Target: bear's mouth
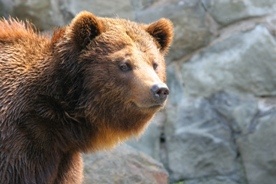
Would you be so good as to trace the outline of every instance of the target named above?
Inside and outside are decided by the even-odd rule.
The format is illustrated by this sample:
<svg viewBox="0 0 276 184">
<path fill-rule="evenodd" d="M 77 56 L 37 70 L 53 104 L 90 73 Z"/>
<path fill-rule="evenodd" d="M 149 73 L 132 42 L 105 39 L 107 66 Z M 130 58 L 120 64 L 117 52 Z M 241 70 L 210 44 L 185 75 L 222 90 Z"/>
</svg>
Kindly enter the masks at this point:
<svg viewBox="0 0 276 184">
<path fill-rule="evenodd" d="M 166 103 L 158 104 L 143 104 L 145 103 L 141 104 L 136 102 L 131 102 L 133 106 L 135 106 L 137 108 L 145 110 L 154 110 L 156 111 L 160 109 L 164 108 L 165 104 Z"/>
</svg>

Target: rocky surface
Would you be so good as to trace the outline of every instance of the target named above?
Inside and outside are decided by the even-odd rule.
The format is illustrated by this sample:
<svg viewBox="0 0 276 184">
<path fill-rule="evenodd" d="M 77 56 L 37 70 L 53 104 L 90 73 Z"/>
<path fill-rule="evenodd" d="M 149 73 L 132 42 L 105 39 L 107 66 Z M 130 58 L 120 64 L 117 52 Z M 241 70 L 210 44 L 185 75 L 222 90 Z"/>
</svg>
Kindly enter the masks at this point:
<svg viewBox="0 0 276 184">
<path fill-rule="evenodd" d="M 165 121 L 159 129 L 165 141 L 160 141 L 159 157 L 155 157 L 156 153 L 151 156 L 162 161 L 169 172 L 171 181 L 183 181 L 190 184 L 243 184 L 272 183 L 276 181 L 275 172 L 275 156 L 276 148 L 273 144 L 276 125 L 275 111 L 276 103 L 275 99 L 276 85 L 275 38 L 276 12 L 274 3 L 270 1 L 172 1 L 158 1 L 139 9 L 136 15 L 138 20 L 155 20 L 160 15 L 154 13 L 158 8 L 162 15 L 173 20 L 176 28 L 176 45 L 172 46 L 172 51 L 168 57 L 168 81 L 171 92 L 169 102 L 165 111 Z M 142 142 L 146 142 L 147 137 L 142 137 Z M 174 6 L 178 8 L 169 9 Z"/>
<path fill-rule="evenodd" d="M 271 184 L 276 182 L 276 148 L 275 144 L 276 132 L 276 46 L 275 38 L 276 32 L 276 3 L 272 0 L 178 0 L 117 0 L 111 1 L 87 0 L 82 1 L 64 0 L 47 0 L 43 1 L 35 0 L 0 0 L 0 14 L 7 17 L 9 14 L 24 19 L 28 18 L 42 30 L 47 30 L 53 27 L 66 24 L 78 12 L 84 9 L 91 11 L 100 16 L 121 17 L 142 22 L 151 22 L 163 17 L 171 18 L 175 27 L 175 36 L 173 45 L 170 53 L 167 57 L 168 70 L 168 83 L 171 92 L 167 107 L 156 116 L 149 128 L 139 140 L 129 140 L 128 144 L 163 163 L 169 174 L 170 183 L 182 181 L 186 184 Z M 85 157 L 86 173 L 86 183 L 90 183 L 89 178 L 100 183 L 111 183 L 115 181 L 126 183 L 166 182 L 168 176 L 160 164 L 128 147 L 120 147 L 110 153 L 98 153 L 90 158 Z"/>
<path fill-rule="evenodd" d="M 124 183 L 135 184 L 164 184 L 168 183 L 168 174 L 162 165 L 153 159 L 143 153 L 136 150 L 126 145 L 123 145 L 118 147 L 111 151 L 104 152 L 100 152 L 93 154 L 88 155 L 84 155 L 84 160 L 85 168 L 84 173 L 85 175 L 84 180 L 84 184 L 100 183 L 107 184 L 120 184 Z"/>
<path fill-rule="evenodd" d="M 276 5 L 274 1 L 272 0 L 268 0 L 264 1 L 260 0 L 225 0 L 221 1 L 211 0 L 202 0 L 203 6 L 205 7 L 206 11 L 208 11 L 215 20 L 218 23 L 222 26 L 224 26 L 241 20 L 250 18 L 255 17 L 259 17 L 275 13 L 276 9 Z"/>
<path fill-rule="evenodd" d="M 111 151 L 103 152 L 99 152 L 94 154 L 90 154 L 84 155 L 84 162 L 85 168 L 84 172 L 85 176 L 84 180 L 84 184 L 96 183 L 115 184 L 127 183 L 136 184 L 164 184 L 168 183 L 168 174 L 162 165 L 148 156 L 143 153 L 136 150 L 126 145 L 122 145 Z"/>
</svg>

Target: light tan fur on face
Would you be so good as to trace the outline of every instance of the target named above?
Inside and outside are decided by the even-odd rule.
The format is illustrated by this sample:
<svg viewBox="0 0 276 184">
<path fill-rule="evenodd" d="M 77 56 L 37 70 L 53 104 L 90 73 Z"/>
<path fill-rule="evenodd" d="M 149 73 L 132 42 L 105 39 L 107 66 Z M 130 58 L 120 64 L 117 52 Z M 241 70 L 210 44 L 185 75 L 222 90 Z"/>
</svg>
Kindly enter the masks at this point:
<svg viewBox="0 0 276 184">
<path fill-rule="evenodd" d="M 113 148 L 117 145 L 124 142 L 125 141 L 130 137 L 140 137 L 143 133 L 149 124 L 148 121 L 149 122 L 152 117 L 148 117 L 150 118 L 143 120 L 146 122 L 145 123 L 142 123 L 140 128 L 132 131 L 125 131 L 115 130 L 109 127 L 101 126 L 98 131 L 99 132 L 91 142 L 91 144 L 86 151 L 91 151 L 108 150 Z"/>
<path fill-rule="evenodd" d="M 130 96 L 128 98 L 139 107 L 142 109 L 145 108 L 145 110 L 150 107 L 152 103 L 151 98 L 152 100 L 152 95 L 150 89 L 155 84 L 162 83 L 166 82 L 165 67 L 165 63 L 164 58 L 160 56 L 158 49 L 154 48 L 148 49 L 144 51 L 139 50 L 140 46 L 133 43 L 127 47 L 109 56 L 116 61 L 116 58 L 123 58 L 122 62 L 126 62 L 131 65 L 134 70 L 130 72 L 131 74 L 130 88 L 129 92 Z M 158 65 L 156 69 L 154 69 L 154 64 Z"/>
</svg>

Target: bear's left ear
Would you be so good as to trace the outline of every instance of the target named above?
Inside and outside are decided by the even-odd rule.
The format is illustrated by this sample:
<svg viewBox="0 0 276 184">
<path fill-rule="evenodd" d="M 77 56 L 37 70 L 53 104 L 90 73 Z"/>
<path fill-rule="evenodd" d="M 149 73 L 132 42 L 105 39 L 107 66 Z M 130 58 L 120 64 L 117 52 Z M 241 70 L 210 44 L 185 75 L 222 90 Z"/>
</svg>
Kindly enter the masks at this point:
<svg viewBox="0 0 276 184">
<path fill-rule="evenodd" d="M 168 50 L 168 49 L 172 42 L 174 33 L 173 32 L 173 25 L 171 21 L 167 19 L 163 18 L 149 25 L 146 29 L 146 30 L 156 41 L 157 45 L 159 48 L 161 52 L 165 54 Z"/>
<path fill-rule="evenodd" d="M 77 15 L 72 21 L 70 25 L 71 35 L 70 35 L 73 41 L 80 50 L 84 49 L 95 37 L 99 35 L 104 31 L 104 27 L 102 22 L 96 16 L 91 13 L 86 11 L 83 11 Z"/>
</svg>

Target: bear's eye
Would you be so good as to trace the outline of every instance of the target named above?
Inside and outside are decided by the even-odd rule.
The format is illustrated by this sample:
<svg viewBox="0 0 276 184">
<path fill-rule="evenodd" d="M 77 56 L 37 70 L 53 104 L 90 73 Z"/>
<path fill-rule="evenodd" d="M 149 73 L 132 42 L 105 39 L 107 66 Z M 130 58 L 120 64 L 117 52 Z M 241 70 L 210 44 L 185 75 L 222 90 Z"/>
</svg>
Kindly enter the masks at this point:
<svg viewBox="0 0 276 184">
<path fill-rule="evenodd" d="M 124 72 L 126 72 L 132 70 L 132 69 L 129 63 L 121 63 L 119 66 L 120 70 Z"/>
<path fill-rule="evenodd" d="M 158 66 L 158 64 L 157 63 L 153 63 L 153 69 L 156 70 Z"/>
</svg>

